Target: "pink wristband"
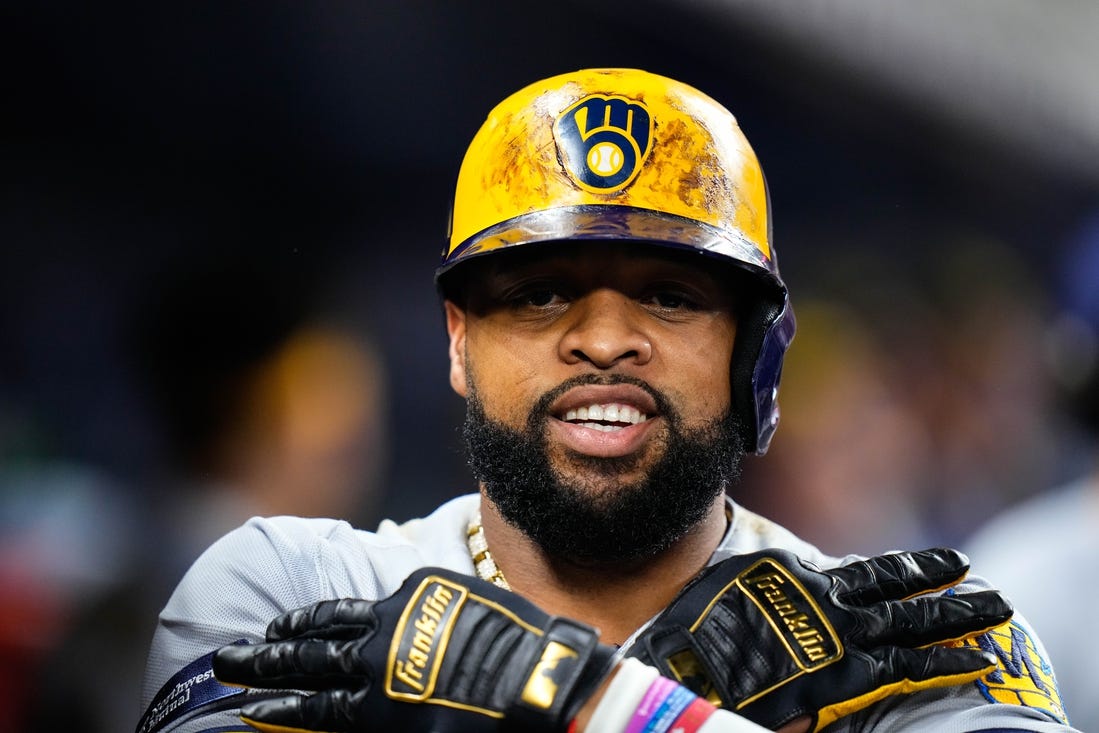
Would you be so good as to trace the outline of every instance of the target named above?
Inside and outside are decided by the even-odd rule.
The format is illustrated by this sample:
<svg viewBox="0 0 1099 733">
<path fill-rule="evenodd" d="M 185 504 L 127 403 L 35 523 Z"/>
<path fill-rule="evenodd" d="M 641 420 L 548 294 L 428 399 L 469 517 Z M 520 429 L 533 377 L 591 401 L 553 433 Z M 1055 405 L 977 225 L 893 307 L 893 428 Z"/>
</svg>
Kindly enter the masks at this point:
<svg viewBox="0 0 1099 733">
<path fill-rule="evenodd" d="M 645 728 L 662 703 L 678 685 L 671 680 L 663 677 L 657 677 L 650 685 L 641 702 L 637 707 L 624 733 L 641 733 Z"/>
</svg>

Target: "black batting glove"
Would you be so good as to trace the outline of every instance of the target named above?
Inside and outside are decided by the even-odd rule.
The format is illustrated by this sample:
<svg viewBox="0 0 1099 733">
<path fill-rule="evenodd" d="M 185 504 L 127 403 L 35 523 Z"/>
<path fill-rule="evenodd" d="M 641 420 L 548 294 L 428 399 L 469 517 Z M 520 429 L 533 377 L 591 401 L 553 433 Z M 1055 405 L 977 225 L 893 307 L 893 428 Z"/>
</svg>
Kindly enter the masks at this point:
<svg viewBox="0 0 1099 733">
<path fill-rule="evenodd" d="M 336 733 L 385 730 L 477 733 L 481 731 L 562 731 L 610 672 L 615 648 L 599 643 L 597 630 L 571 620 L 550 616 L 521 597 L 481 580 L 442 569 L 426 568 L 413 573 L 393 596 L 379 602 L 351 599 L 324 601 L 277 617 L 267 628 L 267 644 L 223 646 L 212 660 L 215 676 L 225 684 L 296 691 L 242 705 L 241 718 L 263 731 L 322 731 Z"/>
<path fill-rule="evenodd" d="M 787 551 L 769 550 L 730 558 L 703 571 L 646 630 L 628 653 L 680 682 L 700 696 L 772 730 L 805 715 L 813 719 L 813 731 L 888 696 L 974 681 L 996 665 L 993 654 L 950 644 L 1001 625 L 1013 615 L 1010 603 L 995 590 L 965 594 L 919 595 L 955 586 L 968 572 L 968 558 L 953 549 L 936 549 L 882 555 L 825 572 Z"/>
</svg>

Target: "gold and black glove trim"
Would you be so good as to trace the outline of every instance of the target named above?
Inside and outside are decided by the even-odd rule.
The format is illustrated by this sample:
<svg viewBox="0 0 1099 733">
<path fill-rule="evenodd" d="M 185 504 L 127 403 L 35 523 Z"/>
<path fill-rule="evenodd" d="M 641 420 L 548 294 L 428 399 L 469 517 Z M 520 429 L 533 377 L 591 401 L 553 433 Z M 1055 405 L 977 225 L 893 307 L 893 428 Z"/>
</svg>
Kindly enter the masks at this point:
<svg viewBox="0 0 1099 733">
<path fill-rule="evenodd" d="M 376 602 L 355 599 L 327 600 L 277 617 L 268 627 L 266 644 L 224 646 L 214 657 L 213 669 L 220 682 L 248 687 L 289 690 L 285 695 L 244 705 L 240 717 L 264 731 L 323 731 L 335 733 L 375 730 L 429 730 L 437 733 L 491 731 L 562 731 L 611 671 L 614 648 L 600 643 L 596 629 L 562 617 L 551 617 L 526 599 L 481 580 L 442 569 L 426 568 L 413 573 L 393 596 Z"/>
<path fill-rule="evenodd" d="M 690 583 L 627 652 L 714 703 L 773 730 L 803 715 L 814 719 L 813 731 L 890 695 L 973 681 L 995 666 L 995 656 L 976 649 L 949 647 L 942 644 L 980 634 L 1007 621 L 1013 613 L 1010 603 L 997 591 L 931 594 L 957 584 L 968 572 L 968 558 L 955 550 L 933 549 L 920 552 L 889 553 L 824 572 L 787 551 L 771 550 L 733 557 L 711 566 Z"/>
</svg>

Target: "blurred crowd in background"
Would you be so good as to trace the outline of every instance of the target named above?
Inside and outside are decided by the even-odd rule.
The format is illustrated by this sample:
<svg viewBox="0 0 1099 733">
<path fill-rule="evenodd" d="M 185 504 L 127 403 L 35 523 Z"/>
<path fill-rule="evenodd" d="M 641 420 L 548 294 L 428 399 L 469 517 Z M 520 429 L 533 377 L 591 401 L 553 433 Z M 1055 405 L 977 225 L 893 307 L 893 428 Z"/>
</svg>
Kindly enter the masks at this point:
<svg viewBox="0 0 1099 733">
<path fill-rule="evenodd" d="M 624 15 L 564 1 L 551 9 L 416 2 L 383 6 L 202 3 L 168 11 L 141 4 L 86 8 L 67 3 L 9 13 L 0 55 L 11 81 L 0 149 L 0 733 L 30 730 L 126 731 L 133 728 L 144 656 L 158 612 L 185 568 L 210 542 L 256 513 L 338 516 L 370 529 L 383 517 L 405 520 L 472 488 L 458 434 L 463 405 L 447 386 L 446 339 L 431 274 L 445 238 L 449 199 L 463 148 L 491 105 L 527 82 L 587 65 L 637 66 L 694 84 L 734 110 L 765 165 L 773 204 L 775 240 L 799 324 L 782 381 L 780 427 L 767 457 L 749 459 L 736 498 L 836 554 L 967 544 L 1001 512 L 1052 494 L 1095 471 L 1099 420 L 1083 414 L 1099 352 L 1099 172 L 1089 178 L 1062 155 L 1029 153 L 1004 133 L 964 125 L 874 80 L 884 43 L 862 28 L 866 63 L 823 63 L 804 39 L 751 2 L 740 17 L 722 3 L 689 3 L 687 8 L 650 0 Z M 1059 528 L 1025 523 L 973 552 L 1021 559 Z M 1082 493 L 1070 513 L 1099 529 L 1099 488 Z M 967 30 L 1010 27 L 977 11 L 951 25 L 962 47 Z M 1078 681 L 1065 686 L 1069 716 L 1085 696 Z M 1007 118 L 1040 100 L 1018 97 Z"/>
</svg>

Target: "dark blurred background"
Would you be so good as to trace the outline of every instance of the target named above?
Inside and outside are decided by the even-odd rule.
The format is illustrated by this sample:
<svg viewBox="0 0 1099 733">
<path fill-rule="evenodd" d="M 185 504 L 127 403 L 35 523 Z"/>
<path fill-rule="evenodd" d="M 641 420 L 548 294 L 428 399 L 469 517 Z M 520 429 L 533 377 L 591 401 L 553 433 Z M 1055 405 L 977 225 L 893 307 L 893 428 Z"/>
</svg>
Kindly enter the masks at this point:
<svg viewBox="0 0 1099 733">
<path fill-rule="evenodd" d="M 457 431 L 463 405 L 448 388 L 445 331 L 430 277 L 445 238 L 450 194 L 464 147 L 495 102 L 536 79 L 587 66 L 633 66 L 693 83 L 734 111 L 764 164 L 773 201 L 775 241 L 801 323 L 783 387 L 784 419 L 768 459 L 749 461 L 742 499 L 837 553 L 961 541 L 994 512 L 1079 471 L 1088 450 L 1059 408 L 1048 373 L 1047 325 L 1056 310 L 1060 253 L 1099 202 L 1098 6 L 1088 2 L 908 3 L 898 0 L 581 3 L 218 1 L 179 4 L 50 2 L 0 9 L 0 172 L 0 603 L 3 655 L 0 731 L 82 722 L 83 730 L 120 730 L 135 723 L 138 665 L 159 610 L 182 570 L 209 541 L 253 513 L 338 514 L 371 528 L 383 517 L 409 519 L 470 488 Z M 41 693 L 69 684 L 67 713 Z"/>
</svg>

